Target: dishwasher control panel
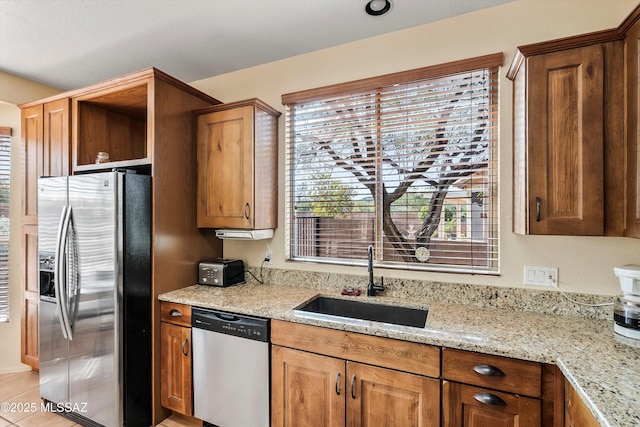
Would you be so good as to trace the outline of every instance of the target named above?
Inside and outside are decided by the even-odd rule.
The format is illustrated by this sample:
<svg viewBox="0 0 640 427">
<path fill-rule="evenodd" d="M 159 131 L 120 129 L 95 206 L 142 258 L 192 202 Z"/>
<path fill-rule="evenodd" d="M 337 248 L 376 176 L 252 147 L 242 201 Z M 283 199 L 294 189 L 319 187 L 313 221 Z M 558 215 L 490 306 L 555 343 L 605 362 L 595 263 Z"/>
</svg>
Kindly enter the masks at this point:
<svg viewBox="0 0 640 427">
<path fill-rule="evenodd" d="M 236 336 L 259 341 L 269 342 L 269 319 L 251 316 L 237 314 L 214 310 L 193 307 L 192 312 L 192 327 L 219 333 Z"/>
</svg>

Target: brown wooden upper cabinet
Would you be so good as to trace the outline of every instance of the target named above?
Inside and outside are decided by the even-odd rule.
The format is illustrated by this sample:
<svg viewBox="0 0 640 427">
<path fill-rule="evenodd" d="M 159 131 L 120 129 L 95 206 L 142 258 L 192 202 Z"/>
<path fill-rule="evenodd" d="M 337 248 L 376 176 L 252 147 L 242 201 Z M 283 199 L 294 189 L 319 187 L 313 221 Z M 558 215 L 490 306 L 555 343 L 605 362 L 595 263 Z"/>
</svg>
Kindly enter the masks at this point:
<svg viewBox="0 0 640 427">
<path fill-rule="evenodd" d="M 513 232 L 524 234 L 640 236 L 640 205 L 636 202 L 639 192 L 637 167 L 638 75 L 637 64 L 640 8 L 638 6 L 618 28 L 519 47 L 507 75 L 513 81 L 514 201 Z"/>
<path fill-rule="evenodd" d="M 257 99 L 218 105 L 198 111 L 198 190 L 197 219 L 198 227 L 207 228 L 262 229 L 277 228 L 277 123 L 280 113 Z"/>
<path fill-rule="evenodd" d="M 515 89 L 518 112 L 526 111 L 526 117 L 517 116 L 514 139 L 519 178 L 523 179 L 515 190 L 525 221 L 521 228 L 529 234 L 555 234 L 602 235 L 604 231 L 603 162 L 603 50 L 601 44 L 528 57 L 521 72 L 527 79 L 516 79 L 516 86 L 524 85 Z"/>
<path fill-rule="evenodd" d="M 640 237 L 640 166 L 640 152 L 638 148 L 640 127 L 639 128 L 640 112 L 638 99 L 640 94 L 640 72 L 638 64 L 640 57 L 639 49 L 640 41 L 640 25 L 639 14 L 636 9 L 635 20 L 630 20 L 624 43 L 625 54 L 626 88 L 625 94 L 626 110 L 626 121 L 627 164 L 626 166 L 628 175 L 627 186 L 627 203 L 625 236 Z"/>
</svg>

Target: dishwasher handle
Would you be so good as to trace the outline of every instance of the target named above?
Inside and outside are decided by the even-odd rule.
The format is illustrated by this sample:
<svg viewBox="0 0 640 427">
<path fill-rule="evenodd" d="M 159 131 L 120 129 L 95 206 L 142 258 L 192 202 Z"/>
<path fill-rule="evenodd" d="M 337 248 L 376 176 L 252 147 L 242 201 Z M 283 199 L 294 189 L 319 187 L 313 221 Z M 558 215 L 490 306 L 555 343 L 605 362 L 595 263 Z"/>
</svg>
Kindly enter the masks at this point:
<svg viewBox="0 0 640 427">
<path fill-rule="evenodd" d="M 241 320 L 241 318 L 237 316 L 232 314 L 219 312 L 216 312 L 212 314 L 218 318 L 225 321 L 236 322 Z"/>
</svg>

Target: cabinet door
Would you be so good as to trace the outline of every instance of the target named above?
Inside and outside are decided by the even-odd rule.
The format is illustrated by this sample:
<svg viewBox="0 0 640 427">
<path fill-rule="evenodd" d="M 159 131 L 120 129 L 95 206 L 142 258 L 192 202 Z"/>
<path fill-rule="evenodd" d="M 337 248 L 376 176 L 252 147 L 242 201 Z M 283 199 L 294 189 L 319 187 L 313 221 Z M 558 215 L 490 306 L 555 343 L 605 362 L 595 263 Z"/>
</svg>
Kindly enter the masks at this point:
<svg viewBox="0 0 640 427">
<path fill-rule="evenodd" d="M 200 115 L 198 120 L 198 227 L 253 228 L 254 208 L 254 169 L 253 164 L 254 146 L 254 107 L 246 106 Z"/>
<path fill-rule="evenodd" d="M 530 234 L 602 235 L 604 231 L 604 162 L 603 101 L 604 91 L 603 76 L 604 72 L 602 45 L 594 45 L 564 51 L 532 56 L 527 60 L 528 74 L 527 94 L 528 116 L 527 134 L 528 152 L 527 167 L 529 183 L 528 190 L 529 230 Z"/>
<path fill-rule="evenodd" d="M 442 391 L 443 395 L 443 425 L 450 427 L 511 427 L 515 426 L 524 427 L 541 427 L 541 402 L 537 399 L 529 398 L 513 394 L 509 394 L 448 381 L 443 381 Z"/>
<path fill-rule="evenodd" d="M 397 371 L 347 361 L 347 426 L 354 427 L 364 426 L 373 427 L 433 427 L 440 426 L 440 385 L 438 380 Z"/>
<path fill-rule="evenodd" d="M 22 127 L 21 131 L 22 139 L 22 216 L 22 224 L 37 224 L 37 180 L 43 173 L 43 105 L 37 105 L 22 110 L 21 115 Z"/>
<path fill-rule="evenodd" d="M 47 176 L 64 176 L 69 175 L 70 148 L 70 101 L 67 97 L 63 99 L 44 104 L 44 121 L 43 144 L 43 168 L 42 175 Z"/>
<path fill-rule="evenodd" d="M 345 360 L 305 352 L 277 346 L 272 346 L 272 427 L 332 427 L 345 426 Z"/>
<path fill-rule="evenodd" d="M 21 281 L 22 299 L 23 303 L 21 317 L 21 362 L 28 365 L 35 371 L 39 371 L 38 328 L 39 299 L 38 260 L 38 248 L 37 244 L 38 234 L 37 225 L 23 225 L 22 230 L 22 261 L 21 270 L 22 274 Z"/>
<path fill-rule="evenodd" d="M 640 237 L 640 149 L 638 145 L 640 141 L 640 109 L 638 97 L 640 90 L 640 71 L 639 67 L 640 55 L 640 21 L 637 21 L 630 29 L 626 37 L 625 42 L 626 100 L 627 105 L 626 132 L 628 154 L 627 159 L 627 195 L 628 199 L 627 208 L 627 221 L 625 235 L 635 237 Z"/>
<path fill-rule="evenodd" d="M 192 381 L 191 340 L 191 328 L 161 322 L 161 405 L 167 408 L 186 415 L 192 415 L 193 402 Z"/>
</svg>

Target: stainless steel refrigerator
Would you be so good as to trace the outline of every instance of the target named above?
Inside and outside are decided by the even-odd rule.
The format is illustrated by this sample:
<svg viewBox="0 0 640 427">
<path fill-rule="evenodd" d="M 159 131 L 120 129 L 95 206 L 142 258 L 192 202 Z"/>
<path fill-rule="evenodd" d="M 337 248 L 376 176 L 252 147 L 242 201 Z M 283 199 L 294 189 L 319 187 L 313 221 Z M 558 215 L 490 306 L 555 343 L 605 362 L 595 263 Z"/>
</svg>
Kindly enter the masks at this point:
<svg viewBox="0 0 640 427">
<path fill-rule="evenodd" d="M 40 297 L 39 306 L 39 336 L 40 394 L 50 409 L 89 426 L 150 426 L 151 419 L 151 177 L 115 171 L 66 177 L 40 177 L 38 184 L 38 236 Z"/>
</svg>

